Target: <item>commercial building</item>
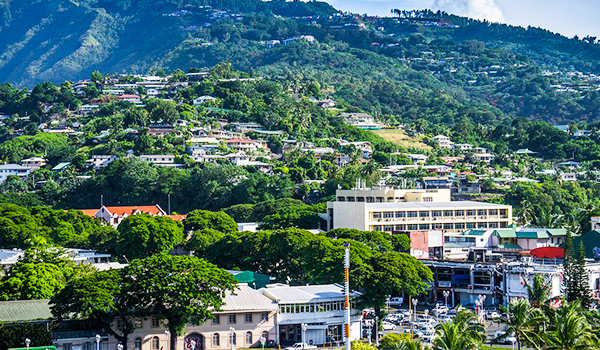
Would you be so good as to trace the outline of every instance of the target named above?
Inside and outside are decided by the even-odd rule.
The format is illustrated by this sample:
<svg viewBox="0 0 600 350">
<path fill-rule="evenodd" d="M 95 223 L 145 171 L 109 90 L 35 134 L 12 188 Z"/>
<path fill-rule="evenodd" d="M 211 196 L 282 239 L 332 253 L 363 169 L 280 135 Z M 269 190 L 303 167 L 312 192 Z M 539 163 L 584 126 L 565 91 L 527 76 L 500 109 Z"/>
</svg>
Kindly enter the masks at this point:
<svg viewBox="0 0 600 350">
<path fill-rule="evenodd" d="M 350 190 L 336 190 L 336 200 L 327 204 L 327 212 L 321 216 L 327 223 L 327 230 L 338 228 L 347 228 L 365 231 L 382 231 L 386 232 L 407 231 L 442 230 L 446 232 L 462 232 L 469 229 L 484 229 L 507 228 L 512 222 L 512 207 L 508 205 L 502 205 L 482 202 L 466 201 L 451 201 L 450 194 L 450 189 L 395 189 L 391 187 L 382 187 L 366 188 L 358 186 Z"/>
<path fill-rule="evenodd" d="M 263 295 L 278 303 L 277 320 L 278 325 L 277 332 L 277 339 L 280 344 L 293 343 L 302 341 L 302 324 L 306 324 L 305 342 L 310 345 L 334 344 L 343 342 L 344 306 L 344 287 L 336 284 L 322 285 L 292 286 L 280 284 L 274 284 L 260 290 Z M 352 341 L 360 338 L 360 324 L 361 312 L 355 308 L 355 299 L 362 294 L 353 291 L 350 295 L 351 305 L 351 322 L 350 337 Z"/>
</svg>

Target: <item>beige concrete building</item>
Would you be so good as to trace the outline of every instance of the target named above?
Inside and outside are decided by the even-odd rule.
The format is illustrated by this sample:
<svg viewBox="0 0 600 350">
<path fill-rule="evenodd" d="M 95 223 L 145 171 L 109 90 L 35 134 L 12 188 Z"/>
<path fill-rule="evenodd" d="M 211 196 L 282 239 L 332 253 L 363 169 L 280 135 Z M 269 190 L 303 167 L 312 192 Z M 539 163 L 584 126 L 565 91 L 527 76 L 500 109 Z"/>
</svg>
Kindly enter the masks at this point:
<svg viewBox="0 0 600 350">
<path fill-rule="evenodd" d="M 508 205 L 501 205 L 483 202 L 467 201 L 451 201 L 450 189 L 394 189 L 390 187 L 376 187 L 372 188 L 357 188 L 350 190 L 337 190 L 336 195 L 336 201 L 327 203 L 327 213 L 321 216 L 327 221 L 327 230 L 338 228 L 349 228 L 367 231 L 383 231 L 387 232 L 406 231 L 442 230 L 446 232 L 460 232 L 470 229 L 507 228 L 512 222 L 512 207 Z"/>
<path fill-rule="evenodd" d="M 277 339 L 276 318 L 278 307 L 275 302 L 245 284 L 239 284 L 234 296 L 229 292 L 224 299 L 225 304 L 220 312 L 213 313 L 214 318 L 200 325 L 188 324 L 182 336 L 177 338 L 177 350 L 187 350 L 231 349 L 233 340 L 233 348 L 243 348 L 260 347 L 260 338 L 271 339 Z M 153 350 L 168 349 L 168 336 L 165 332 L 165 323 L 157 318 L 137 319 L 135 331 L 129 337 L 128 349 L 139 350 Z M 109 350 L 116 349 L 116 340 L 111 336 L 108 342 Z"/>
</svg>

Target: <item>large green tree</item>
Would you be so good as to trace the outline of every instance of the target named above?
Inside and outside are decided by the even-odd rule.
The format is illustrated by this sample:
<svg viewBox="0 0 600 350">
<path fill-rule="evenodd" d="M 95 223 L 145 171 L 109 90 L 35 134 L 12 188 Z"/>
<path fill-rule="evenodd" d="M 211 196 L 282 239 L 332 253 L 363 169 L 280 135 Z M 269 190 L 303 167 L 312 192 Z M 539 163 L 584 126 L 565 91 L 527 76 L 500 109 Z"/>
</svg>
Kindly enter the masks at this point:
<svg viewBox="0 0 600 350">
<path fill-rule="evenodd" d="M 134 305 L 139 313 L 149 315 L 155 315 L 166 320 L 170 335 L 170 349 L 175 350 L 177 337 L 183 330 L 186 324 L 193 321 L 200 324 L 210 318 L 212 312 L 220 310 L 226 292 L 234 292 L 236 282 L 231 274 L 202 259 L 190 256 L 172 256 L 164 254 L 158 254 L 144 259 L 132 261 L 126 271 L 123 282 L 128 285 L 130 302 Z"/>
<path fill-rule="evenodd" d="M 449 322 L 442 322 L 437 329 L 438 336 L 433 343 L 433 349 L 438 350 L 469 350 L 475 348 L 486 340 L 485 326 L 477 320 L 477 316 L 472 311 L 465 309 L 460 309 L 454 319 Z"/>
<path fill-rule="evenodd" d="M 116 250 L 119 255 L 124 255 L 129 259 L 137 259 L 144 258 L 150 255 L 167 252 L 183 241 L 183 229 L 182 224 L 168 217 L 154 217 L 147 214 L 138 214 L 127 217 L 120 223 L 118 228 L 119 234 L 119 240 L 116 246 Z"/>
<path fill-rule="evenodd" d="M 109 270 L 107 271 L 97 271 L 88 275 L 73 279 L 58 293 L 51 298 L 51 306 L 52 314 L 59 320 L 66 318 L 88 319 L 98 322 L 123 345 L 125 350 L 127 350 L 128 336 L 134 331 L 133 319 L 136 305 L 131 304 L 131 299 L 128 295 L 128 287 L 123 280 L 124 270 Z M 121 322 L 114 322 L 118 318 Z"/>
</svg>

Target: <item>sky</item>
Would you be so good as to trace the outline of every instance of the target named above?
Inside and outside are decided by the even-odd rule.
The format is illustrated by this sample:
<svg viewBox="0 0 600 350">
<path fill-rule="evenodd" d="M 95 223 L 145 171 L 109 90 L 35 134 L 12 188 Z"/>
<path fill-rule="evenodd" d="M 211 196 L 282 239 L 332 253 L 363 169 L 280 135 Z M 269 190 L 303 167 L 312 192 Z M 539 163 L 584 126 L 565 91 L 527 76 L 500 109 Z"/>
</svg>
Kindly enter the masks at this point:
<svg viewBox="0 0 600 350">
<path fill-rule="evenodd" d="M 600 37 L 600 21 L 596 19 L 600 11 L 600 2 L 596 0 L 462 0 L 322 0 L 329 3 L 339 10 L 362 14 L 366 13 L 372 15 L 391 16 L 391 9 L 397 8 L 406 10 L 423 9 L 441 10 L 457 15 L 520 26 L 540 27 L 570 37 L 577 35 L 581 38 L 588 35 Z"/>
</svg>

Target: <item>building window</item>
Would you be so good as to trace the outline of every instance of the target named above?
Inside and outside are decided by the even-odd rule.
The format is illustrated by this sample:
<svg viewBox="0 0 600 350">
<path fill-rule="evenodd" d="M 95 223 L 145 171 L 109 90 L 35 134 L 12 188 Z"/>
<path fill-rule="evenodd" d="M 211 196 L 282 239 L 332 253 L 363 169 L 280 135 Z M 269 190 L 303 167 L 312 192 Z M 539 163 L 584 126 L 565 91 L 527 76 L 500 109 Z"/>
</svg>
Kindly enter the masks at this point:
<svg viewBox="0 0 600 350">
<path fill-rule="evenodd" d="M 253 320 L 252 313 L 246 313 L 245 316 L 245 323 L 252 323 L 252 318 Z"/>
<path fill-rule="evenodd" d="M 478 228 L 487 228 L 487 223 L 483 222 L 482 223 L 478 223 Z"/>
<path fill-rule="evenodd" d="M 406 212 L 402 211 L 397 211 L 399 212 L 395 212 L 395 217 L 398 218 L 405 218 L 406 216 Z"/>
<path fill-rule="evenodd" d="M 141 350 L 142 348 L 142 339 L 138 337 L 138 338 L 135 339 L 134 344 L 134 350 Z"/>
<path fill-rule="evenodd" d="M 155 336 L 155 337 L 152 338 L 152 349 L 154 350 L 158 350 L 160 347 L 160 342 L 159 338 Z"/>
<path fill-rule="evenodd" d="M 441 217 L 442 215 L 442 211 L 436 210 L 434 211 L 432 211 L 432 216 L 435 217 Z"/>
<path fill-rule="evenodd" d="M 385 225 L 384 227 L 384 231 L 387 232 L 392 232 L 394 227 L 393 225 Z"/>
<path fill-rule="evenodd" d="M 489 211 L 489 215 L 498 215 L 498 210 L 496 209 L 490 209 Z"/>
<path fill-rule="evenodd" d="M 355 198 L 353 197 L 347 197 L 347 201 L 350 202 L 355 202 Z"/>
<path fill-rule="evenodd" d="M 489 228 L 498 228 L 498 223 L 496 222 L 490 222 L 489 224 Z"/>
<path fill-rule="evenodd" d="M 410 224 L 408 225 L 407 226 L 407 227 L 409 231 L 413 230 L 417 230 L 418 229 L 418 225 L 416 224 Z"/>
<path fill-rule="evenodd" d="M 345 197 L 337 197 L 337 201 L 340 202 L 345 202 Z"/>
<path fill-rule="evenodd" d="M 477 215 L 480 216 L 486 216 L 487 214 L 487 210 L 483 209 L 481 209 L 477 211 Z"/>
<path fill-rule="evenodd" d="M 395 228 L 396 231 L 402 231 L 406 230 L 406 225 L 396 225 Z"/>
<path fill-rule="evenodd" d="M 475 223 L 467 223 L 466 226 L 467 229 L 470 229 L 475 228 L 476 224 L 475 226 Z"/>
<path fill-rule="evenodd" d="M 83 346 L 83 350 L 92 350 L 91 347 L 91 343 L 87 342 L 88 343 L 84 343 Z"/>
<path fill-rule="evenodd" d="M 419 230 L 428 230 L 430 229 L 430 225 L 428 224 L 419 224 Z"/>
<path fill-rule="evenodd" d="M 417 211 L 408 211 L 407 213 L 407 217 L 412 218 L 418 217 L 417 216 Z"/>
<path fill-rule="evenodd" d="M 438 230 L 442 229 L 442 224 L 440 223 L 436 223 L 432 224 L 432 229 L 437 230 Z"/>
<path fill-rule="evenodd" d="M 230 332 L 229 337 L 229 343 L 230 347 L 232 345 L 236 345 L 236 337 L 237 337 L 236 333 L 232 332 Z"/>
<path fill-rule="evenodd" d="M 158 318 L 152 318 L 151 325 L 152 328 L 158 328 L 160 326 L 160 322 Z"/>
<path fill-rule="evenodd" d="M 214 315 L 213 319 L 212 320 L 212 324 L 215 325 L 219 325 L 220 323 L 220 315 Z"/>
<path fill-rule="evenodd" d="M 426 202 L 433 202 L 433 198 L 431 197 L 423 197 L 423 201 Z"/>
<path fill-rule="evenodd" d="M 383 218 L 385 219 L 389 219 L 394 217 L 394 212 L 383 212 Z"/>
<path fill-rule="evenodd" d="M 120 319 L 118 319 L 117 322 L 117 329 L 122 330 L 123 328 L 123 321 Z"/>
<path fill-rule="evenodd" d="M 507 215 L 507 209 L 500 209 L 500 214 L 501 216 L 506 217 Z"/>
<path fill-rule="evenodd" d="M 500 228 L 507 228 L 507 224 L 508 226 L 507 222 L 500 222 Z"/>
<path fill-rule="evenodd" d="M 213 347 L 219 347 L 220 345 L 220 335 L 218 333 L 214 333 L 212 337 L 212 343 Z"/>
<path fill-rule="evenodd" d="M 228 317 L 229 323 L 230 324 L 236 324 L 236 314 L 229 314 L 229 319 Z"/>
<path fill-rule="evenodd" d="M 467 210 L 467 216 L 475 216 L 476 214 L 476 210 Z"/>
<path fill-rule="evenodd" d="M 373 230 L 376 231 L 380 231 L 382 230 L 381 225 L 375 225 L 374 227 L 373 225 Z"/>
<path fill-rule="evenodd" d="M 253 339 L 252 339 L 253 337 L 251 332 L 247 332 L 246 335 L 246 344 L 251 344 L 253 343 Z"/>
<path fill-rule="evenodd" d="M 267 322 L 269 317 L 269 313 L 267 312 L 262 312 L 261 317 L 261 321 L 266 322 Z"/>
<path fill-rule="evenodd" d="M 142 319 L 140 318 L 136 318 L 134 321 L 134 328 L 142 328 L 143 324 L 142 323 Z"/>
<path fill-rule="evenodd" d="M 72 350 L 71 344 L 63 344 L 63 350 Z"/>
<path fill-rule="evenodd" d="M 465 229 L 465 224 L 463 223 L 456 223 L 455 225 L 455 229 L 457 230 L 461 230 Z"/>
<path fill-rule="evenodd" d="M 451 210 L 447 210 L 443 211 L 443 216 L 446 217 L 452 217 L 453 215 L 453 211 Z"/>
<path fill-rule="evenodd" d="M 447 230 L 452 230 L 453 228 L 453 224 L 451 223 L 444 223 L 443 226 L 444 229 Z"/>
<path fill-rule="evenodd" d="M 464 216 L 464 210 L 456 210 L 455 212 L 455 216 Z"/>
<path fill-rule="evenodd" d="M 429 211 L 420 211 L 419 213 L 419 217 L 423 218 L 427 218 L 431 215 L 429 215 Z"/>
<path fill-rule="evenodd" d="M 380 219 L 381 217 L 381 212 L 374 212 L 373 215 L 373 219 Z"/>
<path fill-rule="evenodd" d="M 265 342 L 268 338 L 268 331 L 263 331 L 262 334 L 262 336 L 265 340 Z"/>
</svg>

